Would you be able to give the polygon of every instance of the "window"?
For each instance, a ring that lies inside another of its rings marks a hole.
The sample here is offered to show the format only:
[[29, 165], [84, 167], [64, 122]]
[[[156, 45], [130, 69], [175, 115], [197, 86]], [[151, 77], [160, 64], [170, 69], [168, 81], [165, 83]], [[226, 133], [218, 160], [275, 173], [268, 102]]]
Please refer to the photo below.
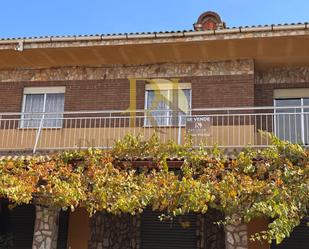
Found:
[[[37, 128], [41, 127], [50, 128], [61, 128], [63, 121], [62, 122], [64, 107], [64, 96], [65, 88], [63, 87], [37, 88], [25, 88], [24, 90], [23, 109], [23, 113], [21, 125], [22, 128]], [[43, 114], [45, 113], [58, 113], [56, 114]], [[40, 114], [34, 114], [38, 112]]]
[[185, 120], [184, 116], [188, 115], [190, 113], [191, 105], [191, 85], [186, 83], [179, 83], [177, 89], [173, 89], [173, 87], [171, 84], [164, 83], [160, 84], [156, 84], [154, 87], [152, 84], [146, 85], [146, 98], [145, 109], [148, 110], [147, 117], [145, 121], [145, 125], [150, 126], [176, 126], [185, 124]]
[[275, 107], [282, 107], [275, 110], [275, 133], [279, 138], [284, 140], [288, 140], [294, 143], [304, 144], [309, 145], [309, 108], [305, 108], [309, 106], [309, 98], [276, 98], [275, 101]]

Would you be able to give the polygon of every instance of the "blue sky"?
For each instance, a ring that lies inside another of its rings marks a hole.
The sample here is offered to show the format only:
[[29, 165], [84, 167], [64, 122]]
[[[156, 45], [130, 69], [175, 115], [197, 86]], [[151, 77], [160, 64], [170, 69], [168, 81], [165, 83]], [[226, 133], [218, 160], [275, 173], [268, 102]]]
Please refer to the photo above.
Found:
[[0, 38], [49, 35], [101, 34], [108, 33], [180, 30], [191, 29], [193, 24], [201, 13], [207, 10], [217, 11], [229, 27], [251, 25], [302, 22], [309, 21], [309, 0], [13, 0], [5, 0], [1, 2], [0, 17]]

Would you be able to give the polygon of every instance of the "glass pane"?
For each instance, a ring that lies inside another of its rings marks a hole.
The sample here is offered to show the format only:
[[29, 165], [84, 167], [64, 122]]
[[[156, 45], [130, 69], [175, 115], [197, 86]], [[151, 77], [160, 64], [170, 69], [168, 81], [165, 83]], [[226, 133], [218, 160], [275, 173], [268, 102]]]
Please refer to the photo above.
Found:
[[178, 102], [179, 102], [180, 113], [179, 111], [178, 115], [180, 119], [177, 124], [178, 125], [180, 121], [181, 126], [185, 124], [185, 116], [189, 114], [190, 113], [191, 105], [191, 90], [189, 89], [183, 89], [185, 90], [181, 90], [178, 98], [179, 98]]
[[[25, 95], [25, 101], [24, 112], [27, 113], [43, 112], [44, 100], [44, 94], [29, 94]], [[42, 116], [41, 114], [27, 114], [23, 115], [23, 118], [21, 126], [24, 128], [36, 128], [40, 126], [40, 124]]]
[[[185, 89], [183, 90], [163, 90], [157, 91], [151, 90], [147, 91], [147, 99], [146, 108], [153, 111], [150, 112], [150, 117], [147, 119], [146, 124], [149, 125], [153, 123], [160, 126], [167, 125], [174, 125], [178, 126], [180, 122], [183, 125], [185, 122], [185, 118], [181, 118], [190, 112], [189, 111], [191, 108], [191, 89]], [[177, 96], [174, 96], [176, 92]]]
[[[275, 125], [276, 129], [275, 131], [276, 135], [281, 139], [290, 141], [294, 143], [302, 143], [301, 118], [301, 108], [282, 108], [274, 110], [276, 114], [275, 119]], [[275, 102], [275, 106], [278, 107], [301, 106], [301, 99], [276, 99]]]
[[146, 110], [152, 110], [148, 113], [146, 121], [146, 125], [158, 126], [167, 125], [169, 124], [169, 118], [170, 112], [169, 107], [168, 90], [162, 90], [158, 91], [150, 90], [146, 92], [147, 96]]
[[303, 99], [304, 111], [303, 109], [304, 113], [304, 141], [305, 139], [304, 143], [307, 145], [309, 145], [309, 108], [306, 108], [307, 107], [309, 107], [309, 98], [305, 98]]
[[59, 114], [46, 114], [44, 120], [44, 127], [51, 127], [61, 128], [62, 126], [63, 120], [63, 116], [62, 112], [64, 111], [64, 94], [60, 93], [62, 94], [47, 94], [46, 97], [45, 112], [48, 113], [61, 113]]

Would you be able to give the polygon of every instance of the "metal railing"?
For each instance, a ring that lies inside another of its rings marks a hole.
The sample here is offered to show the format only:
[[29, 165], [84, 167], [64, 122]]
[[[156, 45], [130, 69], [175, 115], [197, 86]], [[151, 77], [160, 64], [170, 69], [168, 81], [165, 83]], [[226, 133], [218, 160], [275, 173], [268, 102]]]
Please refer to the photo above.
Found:
[[288, 107], [255, 107], [192, 109], [187, 114], [177, 111], [166, 110], [106, 111], [89, 111], [54, 113], [0, 113], [0, 151], [31, 151], [35, 152], [39, 150], [62, 150], [94, 148], [111, 148], [115, 140], [123, 138], [126, 134], [141, 135], [146, 139], [156, 133], [163, 142], [172, 140], [180, 144], [184, 143], [187, 134], [191, 134], [193, 144], [197, 146], [201, 145], [210, 147], [215, 145], [226, 148], [239, 148], [248, 146], [255, 147], [270, 146], [271, 140], [258, 131], [264, 131], [273, 133], [282, 139], [301, 144], [305, 146], [309, 144], [309, 106], [290, 106]]

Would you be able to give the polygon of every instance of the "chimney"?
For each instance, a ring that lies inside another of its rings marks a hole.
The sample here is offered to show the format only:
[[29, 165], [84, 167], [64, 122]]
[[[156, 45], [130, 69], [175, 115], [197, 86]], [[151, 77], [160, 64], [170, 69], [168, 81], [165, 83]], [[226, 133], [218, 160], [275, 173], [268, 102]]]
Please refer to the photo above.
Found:
[[214, 12], [209, 11], [204, 13], [198, 18], [198, 20], [194, 25], [194, 30], [197, 31], [213, 30], [222, 29], [226, 28], [225, 23], [223, 22], [218, 14]]

